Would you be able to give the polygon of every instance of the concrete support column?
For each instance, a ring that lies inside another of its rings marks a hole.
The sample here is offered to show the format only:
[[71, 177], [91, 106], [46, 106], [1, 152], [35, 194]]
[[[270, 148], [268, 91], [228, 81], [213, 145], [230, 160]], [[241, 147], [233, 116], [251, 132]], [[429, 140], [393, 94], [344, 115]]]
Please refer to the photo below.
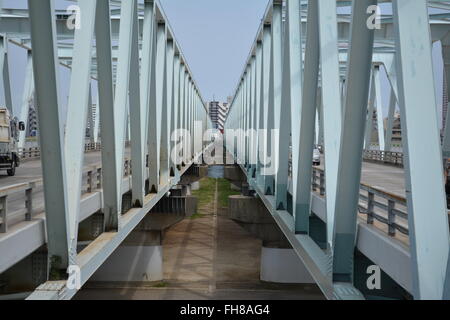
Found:
[[238, 196], [231, 196], [229, 199], [229, 217], [254, 236], [262, 240], [260, 279], [264, 281], [276, 283], [287, 283], [304, 284], [315, 283], [306, 268], [297, 255], [272, 217], [263, 204], [260, 199], [254, 197]]
[[234, 187], [235, 186], [237, 188], [242, 189], [242, 186], [247, 183], [247, 178], [245, 174], [243, 172], [240, 167], [234, 165], [232, 166], [225, 166], [224, 169], [224, 178], [230, 181]]
[[184, 195], [188, 192], [187, 186], [180, 186], [171, 190], [172, 197], [165, 197], [154, 207], [135, 229], [107, 260], [98, 270], [94, 275], [91, 280], [101, 282], [153, 282], [163, 280], [163, 249], [162, 245], [163, 237], [165, 231], [185, 218], [191, 216], [197, 212], [197, 198]]
[[163, 280], [163, 265], [162, 242], [161, 231], [153, 231], [141, 230], [135, 229], [128, 237], [116, 250], [97, 271], [91, 279], [91, 281], [110, 282], [150, 282]]
[[263, 245], [261, 253], [261, 261], [260, 280], [273, 283], [311, 284], [315, 282], [293, 249], [264, 247]]

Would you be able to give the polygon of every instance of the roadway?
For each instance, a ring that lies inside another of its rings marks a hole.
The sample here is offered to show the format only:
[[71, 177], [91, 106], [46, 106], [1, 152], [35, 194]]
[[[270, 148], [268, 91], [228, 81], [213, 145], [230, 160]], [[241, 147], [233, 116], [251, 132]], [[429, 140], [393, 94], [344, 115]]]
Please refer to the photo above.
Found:
[[[22, 162], [19, 168], [16, 169], [16, 175], [13, 177], [9, 177], [5, 171], [0, 171], [0, 190], [6, 188], [11, 187], [15, 185], [37, 181], [42, 181], [42, 177], [41, 160], [39, 159]], [[33, 188], [33, 216], [44, 212], [45, 207], [44, 204], [44, 199], [43, 186], [37, 183], [37, 187]], [[8, 212], [12, 213], [25, 207], [25, 192], [20, 192], [8, 196], [7, 205], [8, 203]], [[101, 152], [91, 152], [85, 154], [85, 170], [94, 166], [101, 166]], [[10, 227], [25, 220], [23, 215], [16, 215], [9, 218], [8, 226]], [[84, 178], [84, 183], [86, 182], [86, 178]]]
[[[398, 167], [387, 165], [370, 162], [363, 162], [361, 181], [361, 183], [386, 192], [394, 194], [401, 197], [405, 197], [405, 180], [404, 169]], [[317, 167], [324, 170], [324, 160], [322, 156], [322, 161], [320, 166]]]

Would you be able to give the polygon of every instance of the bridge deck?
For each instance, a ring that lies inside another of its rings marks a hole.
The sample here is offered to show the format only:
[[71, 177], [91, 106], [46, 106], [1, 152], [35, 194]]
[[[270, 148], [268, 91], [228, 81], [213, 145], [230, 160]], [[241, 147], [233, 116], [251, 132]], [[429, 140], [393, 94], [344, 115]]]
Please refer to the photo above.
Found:
[[[380, 189], [386, 192], [394, 194], [401, 197], [405, 197], [404, 170], [401, 168], [368, 162], [364, 162], [361, 182], [374, 188]], [[42, 179], [41, 161], [38, 159], [29, 161], [23, 162], [16, 172], [16, 176], [12, 177], [7, 176], [6, 172], [0, 176], [0, 189], [19, 184], [38, 180]], [[8, 211], [13, 212], [23, 207], [25, 194], [20, 193], [8, 197]], [[84, 162], [86, 171], [90, 167], [101, 165], [101, 152], [96, 151], [94, 152], [86, 153]], [[44, 212], [44, 203], [42, 187], [37, 189], [33, 194], [34, 207], [38, 208], [36, 213]], [[23, 217], [17, 217], [9, 221], [10, 226], [23, 221]], [[400, 236], [400, 239], [407, 241], [407, 237]], [[126, 152], [126, 157], [130, 156], [128, 148]], [[379, 223], [380, 228], [387, 228]], [[323, 169], [324, 161], [319, 168]], [[0, 233], [0, 242], [2, 237]]]
[[[370, 186], [401, 197], [405, 197], [404, 170], [401, 168], [368, 162], [364, 162], [362, 172], [362, 183]], [[0, 176], [0, 189], [6, 188], [14, 185], [36, 181], [42, 179], [42, 172], [40, 159], [23, 162], [16, 172], [16, 176], [12, 177], [7, 176], [6, 172]], [[8, 197], [8, 212], [14, 212], [24, 207], [25, 193], [17, 193]], [[44, 206], [43, 187], [36, 187], [33, 192], [33, 207], [35, 208], [34, 215], [44, 212]], [[91, 167], [101, 165], [101, 152], [93, 151], [85, 154], [85, 159], [84, 161], [86, 170]], [[23, 217], [19, 215], [15, 217], [11, 217], [8, 224], [12, 228], [17, 223], [23, 224]], [[408, 245], [408, 237], [401, 234], [397, 233], [396, 238]], [[387, 226], [381, 223], [375, 222], [375, 226], [382, 230], [387, 231]], [[0, 242], [6, 234], [0, 234]], [[129, 157], [129, 148], [126, 151], [126, 157]], [[324, 165], [324, 161], [322, 161], [322, 165], [318, 168], [323, 169]], [[406, 220], [403, 223], [406, 228]]]
[[[378, 164], [365, 162], [363, 166], [362, 177], [362, 183], [368, 185], [372, 186], [390, 193], [398, 195], [400, 197], [404, 197], [405, 193], [404, 184], [404, 173], [402, 168], [400, 168]], [[22, 183], [38, 180], [42, 178], [40, 160], [31, 160], [23, 163], [17, 170], [17, 175], [14, 177], [0, 176], [0, 189]], [[34, 212], [34, 219], [28, 222], [24, 220], [23, 216], [17, 216], [9, 220], [10, 232], [4, 234], [0, 234], [0, 244], [3, 240], [7, 240], [11, 233], [17, 233], [18, 229], [23, 230], [30, 227], [38, 219], [43, 219], [44, 205], [43, 192], [42, 187], [38, 187], [33, 194], [33, 207], [36, 208]], [[25, 197], [24, 193], [18, 193], [8, 197], [8, 211], [14, 212], [24, 207]], [[92, 167], [101, 165], [101, 152], [92, 152], [85, 155], [85, 169], [87, 170]], [[373, 226], [367, 226], [371, 228], [375, 227], [387, 236], [387, 226], [379, 222], [375, 221]], [[408, 244], [408, 237], [397, 232], [395, 239], [406, 245]], [[361, 215], [360, 220], [363, 224], [365, 217]], [[405, 228], [407, 223], [404, 220]], [[22, 256], [18, 261], [23, 258]], [[129, 152], [127, 151], [127, 157]]]

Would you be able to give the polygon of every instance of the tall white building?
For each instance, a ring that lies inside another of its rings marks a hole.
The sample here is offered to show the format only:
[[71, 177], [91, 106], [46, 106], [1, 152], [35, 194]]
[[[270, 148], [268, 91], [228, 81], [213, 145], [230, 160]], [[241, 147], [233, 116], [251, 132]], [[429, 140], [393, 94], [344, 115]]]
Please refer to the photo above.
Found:
[[222, 131], [224, 130], [224, 126], [229, 110], [229, 104], [227, 103], [222, 103], [217, 101], [213, 101], [209, 103], [209, 115], [213, 124], [214, 129], [218, 129]]

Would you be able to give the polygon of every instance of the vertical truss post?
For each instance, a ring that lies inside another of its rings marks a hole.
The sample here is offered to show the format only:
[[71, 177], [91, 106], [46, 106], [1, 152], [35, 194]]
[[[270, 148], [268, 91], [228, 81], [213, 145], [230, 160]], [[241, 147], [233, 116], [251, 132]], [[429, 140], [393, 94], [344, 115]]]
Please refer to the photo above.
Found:
[[243, 137], [243, 122], [244, 110], [243, 112], [244, 99], [245, 97], [243, 93], [244, 89], [245, 81], [244, 83], [246, 73], [244, 71], [244, 75], [239, 89], [239, 106], [238, 104], [239, 110], [239, 116], [238, 120], [239, 124], [238, 128], [239, 130], [237, 134], [238, 134], [238, 138], [237, 149], [238, 155], [237, 153], [238, 164], [242, 164], [243, 162], [242, 158], [243, 142], [242, 143]]
[[[173, 98], [173, 109], [171, 115], [170, 146], [170, 150], [175, 150], [175, 144], [174, 135], [180, 127], [179, 125], [180, 109], [180, 82], [181, 66], [180, 55], [176, 53], [174, 60], [174, 82], [173, 89], [174, 93]], [[171, 160], [171, 170], [175, 176], [179, 173], [177, 171], [178, 161], [178, 154]]]
[[162, 109], [165, 83], [166, 47], [166, 27], [164, 23], [157, 23], [156, 36], [156, 49], [154, 59], [155, 72], [154, 77], [152, 80], [152, 94], [154, 98], [150, 108], [149, 121], [149, 164], [150, 168], [149, 183], [151, 192], [158, 192], [160, 183], [160, 171], [161, 135], [162, 127], [161, 129]]
[[148, 88], [149, 104], [147, 112], [147, 146], [148, 180], [149, 190], [145, 191], [156, 193], [159, 188], [159, 140], [158, 133], [160, 130], [160, 125], [158, 121], [156, 85], [157, 73], [157, 64], [156, 66], [157, 51], [158, 24], [156, 20], [156, 5], [154, 6], [152, 16], [153, 16], [151, 49], [150, 62], [149, 61], [151, 67], [150, 72], [149, 86]]
[[295, 229], [296, 233], [305, 234], [309, 234], [309, 220], [311, 208], [311, 186], [312, 166], [314, 135], [315, 116], [317, 108], [317, 100], [319, 69], [319, 63], [320, 49], [319, 45], [318, 4], [316, 0], [308, 0], [308, 9], [307, 32], [306, 38], [304, 81], [302, 86], [302, 61], [296, 61], [295, 56], [302, 53], [301, 38], [301, 19], [295, 15], [296, 23], [291, 27], [300, 33], [296, 41], [299, 41], [292, 53], [295, 62], [291, 62], [295, 68], [291, 70], [292, 74], [291, 86], [292, 85], [291, 98], [293, 138], [293, 194], [293, 206], [295, 221]]
[[164, 97], [162, 108], [162, 119], [161, 126], [162, 124], [161, 141], [161, 175], [160, 180], [162, 185], [166, 185], [168, 183], [170, 176], [170, 136], [171, 118], [171, 114], [173, 99], [173, 88], [174, 54], [174, 44], [173, 40], [168, 40], [166, 50], [166, 60], [165, 83]]
[[265, 94], [266, 82], [265, 82], [267, 70], [266, 71], [265, 65], [268, 59], [269, 58], [265, 57], [267, 49], [267, 45], [264, 44], [264, 39], [267, 38], [267, 32], [270, 37], [270, 26], [265, 25], [263, 31], [263, 40], [259, 42], [259, 72], [258, 87], [259, 91], [257, 94], [259, 95], [258, 112], [259, 116], [258, 123], [258, 151], [257, 158], [258, 156], [257, 171], [257, 183], [260, 187], [264, 183], [263, 168], [265, 149], [265, 135], [264, 131], [265, 125], [264, 126], [265, 114]]
[[244, 80], [244, 89], [243, 93], [244, 97], [242, 125], [243, 126], [242, 130], [243, 152], [242, 150], [243, 156], [243, 160], [244, 168], [247, 168], [248, 160], [248, 155], [247, 151], [248, 141], [247, 129], [249, 113], [249, 98], [250, 76], [250, 64], [247, 64], [247, 69], [246, 74]]
[[247, 64], [247, 71], [244, 82], [244, 94], [243, 117], [243, 129], [242, 133], [243, 141], [243, 161], [245, 168], [247, 168], [248, 162], [248, 134], [247, 136], [248, 130], [248, 120], [250, 115], [249, 113], [250, 95], [249, 97], [250, 79], [250, 66], [251, 65]]
[[261, 89], [262, 67], [262, 45], [261, 41], [258, 41], [256, 47], [255, 73], [255, 115], [254, 113], [255, 119], [255, 133], [254, 131], [255, 136], [253, 148], [254, 148], [254, 157], [255, 162], [254, 171], [254, 178], [258, 179], [260, 172], [259, 152], [260, 152], [259, 134], [258, 132], [260, 128], [261, 122]]
[[190, 163], [191, 153], [192, 133], [190, 124], [191, 112], [191, 95], [192, 95], [190, 78], [189, 74], [187, 74], [186, 83], [186, 129], [188, 133], [187, 141], [186, 146], [186, 164]]
[[[282, 1], [278, 1], [274, 3], [273, 24], [272, 32], [273, 34], [272, 48], [273, 52], [273, 95], [272, 100], [274, 112], [274, 127], [279, 133], [273, 142], [275, 147], [275, 154], [273, 158], [275, 162], [275, 192], [276, 208], [279, 210], [287, 210], [287, 193], [289, 157], [289, 144], [291, 132], [290, 119], [290, 111], [288, 103], [282, 103], [284, 93], [283, 78], [283, 33], [282, 10]], [[287, 42], [286, 35], [284, 41]], [[285, 49], [284, 57], [287, 53]]]
[[189, 138], [188, 123], [188, 110], [189, 102], [188, 104], [189, 98], [189, 77], [186, 66], [185, 67], [185, 71], [183, 76], [184, 80], [184, 90], [183, 117], [183, 124], [182, 128], [184, 129], [183, 146], [183, 161], [184, 165], [187, 165], [188, 159], [188, 150], [189, 142], [190, 136]]
[[[414, 295], [415, 299], [442, 299], [449, 253], [449, 233], [446, 200], [443, 182], [443, 170], [436, 108], [437, 104], [435, 93], [428, 11], [426, 0], [409, 1], [405, 0], [393, 0], [394, 26], [396, 33], [398, 60], [399, 92], [399, 102], [401, 109], [405, 156], [406, 188], [407, 196]], [[431, 110], [424, 112], [423, 106], [428, 106]]]
[[275, 181], [278, 163], [277, 162], [278, 153], [277, 146], [277, 135], [274, 136], [277, 124], [277, 115], [279, 115], [281, 104], [281, 90], [279, 86], [281, 85], [282, 51], [281, 45], [282, 15], [282, 5], [280, 1], [274, 0], [272, 4], [273, 8], [272, 17], [270, 50], [269, 81], [268, 104], [266, 123], [267, 134], [266, 135], [266, 143], [267, 151], [266, 155], [267, 157], [270, 151], [270, 160], [269, 169], [267, 164], [264, 169], [265, 175], [264, 192], [268, 195], [275, 195]]
[[197, 155], [198, 147], [199, 146], [198, 141], [199, 134], [201, 129], [200, 128], [198, 123], [197, 122], [197, 112], [198, 104], [197, 93], [195, 89], [194, 91], [193, 104], [193, 139], [194, 146], [193, 151], [194, 158]]
[[188, 163], [192, 162], [194, 145], [193, 144], [194, 140], [193, 123], [193, 112], [194, 96], [194, 92], [195, 90], [193, 84], [193, 80], [190, 74], [189, 76], [189, 80], [188, 84], [189, 88], [188, 105], [188, 128], [190, 135], [189, 144], [189, 148]]
[[[34, 99], [34, 92], [33, 69], [33, 65], [32, 54], [31, 50], [27, 50], [27, 63], [25, 76], [23, 96], [22, 95], [21, 110], [19, 116], [19, 120], [25, 124], [26, 129], [28, 128], [29, 114], [31, 104]], [[23, 149], [25, 145], [26, 139], [26, 131], [21, 131], [19, 134], [19, 143], [18, 145], [19, 149]]]
[[[140, 82], [144, 78], [149, 78], [149, 73], [148, 65], [146, 70], [142, 69], [142, 73], [140, 68], [139, 43], [139, 26], [138, 3], [135, 1], [133, 9], [131, 43], [130, 70], [129, 91], [128, 98], [130, 119], [131, 149], [132, 171], [132, 204], [136, 207], [141, 207], [144, 205], [145, 187], [145, 142], [146, 122], [147, 118], [145, 101], [142, 102]], [[144, 3], [146, 12], [145, 13], [147, 21], [143, 21], [150, 30], [145, 30], [146, 37], [151, 34], [152, 12], [148, 12], [151, 3]], [[151, 46], [147, 44], [147, 54], [149, 54]], [[150, 57], [143, 57], [148, 64]], [[146, 39], [147, 43], [152, 39]]]
[[244, 126], [243, 130], [244, 146], [244, 162], [245, 168], [248, 168], [249, 162], [249, 155], [248, 151], [249, 141], [248, 131], [249, 127], [249, 119], [251, 115], [250, 113], [251, 95], [250, 97], [251, 77], [251, 67], [249, 63], [247, 66], [247, 72], [245, 80], [245, 93], [244, 116]]
[[184, 131], [185, 127], [184, 123], [185, 113], [185, 83], [186, 67], [184, 63], [182, 63], [179, 78], [180, 76], [180, 101], [178, 121], [178, 129], [181, 130], [180, 133], [181, 142], [180, 142], [182, 149], [182, 154], [178, 154], [176, 155], [180, 158], [177, 159], [178, 163], [180, 166], [184, 164], [184, 160], [185, 148], [184, 150], [185, 142]]
[[[149, 127], [150, 119], [149, 119], [151, 99], [151, 90], [152, 74], [154, 70], [153, 60], [155, 43], [154, 45], [155, 35], [155, 19], [154, 0], [145, 0], [144, 7], [144, 21], [142, 33], [143, 34], [142, 45], [141, 71], [140, 84], [140, 100], [141, 110], [143, 110], [143, 117], [145, 118], [143, 122], [143, 133], [144, 140], [143, 142], [144, 146], [142, 147], [144, 151], [143, 158], [144, 167], [145, 165], [147, 156], [150, 150], [148, 150], [149, 132]], [[143, 176], [146, 179], [148, 175], [147, 169]]]
[[269, 157], [270, 147], [269, 142], [271, 131], [269, 124], [270, 117], [269, 115], [270, 107], [269, 103], [270, 95], [271, 61], [271, 45], [272, 39], [271, 30], [272, 28], [270, 24], [265, 24], [263, 30], [263, 82], [261, 90], [262, 91], [263, 117], [262, 127], [263, 133], [263, 139], [259, 140], [262, 145], [262, 152], [260, 155], [262, 163], [261, 171], [262, 177], [262, 186], [261, 186], [265, 193], [267, 192], [266, 186], [270, 185], [269, 177], [267, 175], [265, 166], [266, 167], [269, 161]]
[[84, 160], [86, 123], [90, 99], [91, 88], [90, 83], [92, 55], [92, 47], [94, 35], [96, 8], [96, 1], [88, 0], [80, 0], [78, 3], [83, 14], [80, 16], [82, 28], [75, 30], [72, 69], [70, 83], [65, 140], [66, 171], [68, 198], [68, 211], [70, 230], [70, 238], [71, 242], [70, 247], [74, 256], [77, 252], [77, 242], [79, 218], [82, 180], [82, 172]]
[[338, 163], [340, 147], [342, 114], [341, 98], [339, 85], [340, 83], [340, 72], [338, 48], [337, 12], [336, 1], [322, 0], [318, 0], [319, 16], [319, 35], [321, 52], [320, 55], [321, 75], [324, 124], [325, 146], [325, 159], [326, 187], [327, 193], [326, 197], [327, 223], [327, 240], [330, 247], [332, 247], [333, 238], [334, 218], [336, 195]]
[[[119, 45], [116, 88], [114, 103], [114, 111], [116, 123], [116, 132], [115, 141], [116, 151], [114, 159], [116, 163], [116, 178], [118, 205], [118, 214], [121, 214], [122, 208], [122, 181], [124, 173], [125, 140], [128, 132], [129, 115], [127, 106], [129, 106], [130, 70], [133, 53], [133, 38], [134, 22], [136, 15], [136, 0], [131, 0], [121, 2], [121, 18], [119, 34]], [[117, 227], [121, 228], [119, 215], [118, 219], [119, 223]]]
[[187, 158], [186, 160], [188, 164], [191, 161], [192, 157], [192, 143], [193, 135], [191, 123], [192, 115], [192, 87], [191, 78], [188, 74], [187, 91], [188, 92], [187, 99], [187, 129], [189, 133], [189, 138], [187, 146]]
[[246, 122], [246, 112], [247, 90], [248, 69], [248, 65], [247, 64], [247, 69], [245, 73], [244, 78], [242, 82], [242, 97], [241, 112], [241, 116], [240, 121], [241, 125], [240, 130], [241, 128], [240, 135], [241, 142], [240, 145], [240, 163], [245, 165], [246, 163], [246, 156], [245, 152], [246, 140], [245, 130]]
[[191, 98], [190, 117], [190, 122], [191, 142], [191, 147], [190, 160], [191, 162], [194, 156], [194, 145], [195, 147], [194, 140], [194, 104], [195, 94], [196, 90], [194, 85], [192, 75], [191, 77], [190, 83], [191, 87]]
[[369, 93], [370, 73], [372, 62], [374, 39], [374, 30], [366, 27], [366, 22], [368, 18], [367, 7], [377, 4], [377, 0], [354, 0], [352, 7], [351, 44], [349, 51], [347, 67], [347, 81], [345, 105], [343, 121], [341, 147], [339, 160], [335, 214], [335, 224], [333, 266], [333, 280], [340, 282], [351, 282], [353, 278], [353, 257], [356, 239], [357, 219], [364, 139], [364, 131], [367, 101]]
[[[194, 128], [195, 140], [194, 142], [195, 146], [195, 155], [196, 157], [200, 154], [202, 141], [202, 124], [199, 120], [199, 104], [200, 106], [199, 100], [198, 93], [196, 90], [195, 101], [195, 124]], [[200, 159], [195, 159], [196, 163], [200, 163], [198, 162], [202, 160]]]
[[63, 132], [60, 124], [58, 88], [58, 58], [56, 50], [56, 25], [53, 17], [54, 5], [52, 0], [35, 1], [29, 0], [28, 4], [30, 19], [31, 41], [33, 49], [33, 68], [35, 76], [35, 84], [39, 118], [41, 156], [44, 184], [44, 195], [46, 211], [46, 220], [48, 244], [48, 254], [52, 269], [63, 270], [69, 266], [69, 220], [67, 206], [67, 192], [66, 173], [64, 159], [64, 151], [62, 138]]
[[101, 126], [102, 158], [102, 177], [103, 199], [104, 204], [103, 209], [105, 225], [105, 230], [116, 230], [118, 226], [118, 219], [120, 188], [118, 173], [117, 162], [113, 160], [116, 155], [116, 137], [117, 133], [115, 125], [117, 121], [114, 110], [114, 97], [113, 80], [112, 57], [111, 29], [109, 0], [97, 0], [96, 21], [95, 31], [96, 35], [97, 64], [98, 82], [98, 112], [102, 121]]
[[254, 171], [256, 167], [257, 151], [257, 136], [256, 132], [257, 124], [257, 83], [256, 85], [257, 79], [257, 57], [253, 55], [251, 66], [251, 93], [250, 91], [252, 101], [251, 105], [250, 134], [250, 138], [249, 153], [250, 163], [249, 170], [250, 178], [254, 178]]

